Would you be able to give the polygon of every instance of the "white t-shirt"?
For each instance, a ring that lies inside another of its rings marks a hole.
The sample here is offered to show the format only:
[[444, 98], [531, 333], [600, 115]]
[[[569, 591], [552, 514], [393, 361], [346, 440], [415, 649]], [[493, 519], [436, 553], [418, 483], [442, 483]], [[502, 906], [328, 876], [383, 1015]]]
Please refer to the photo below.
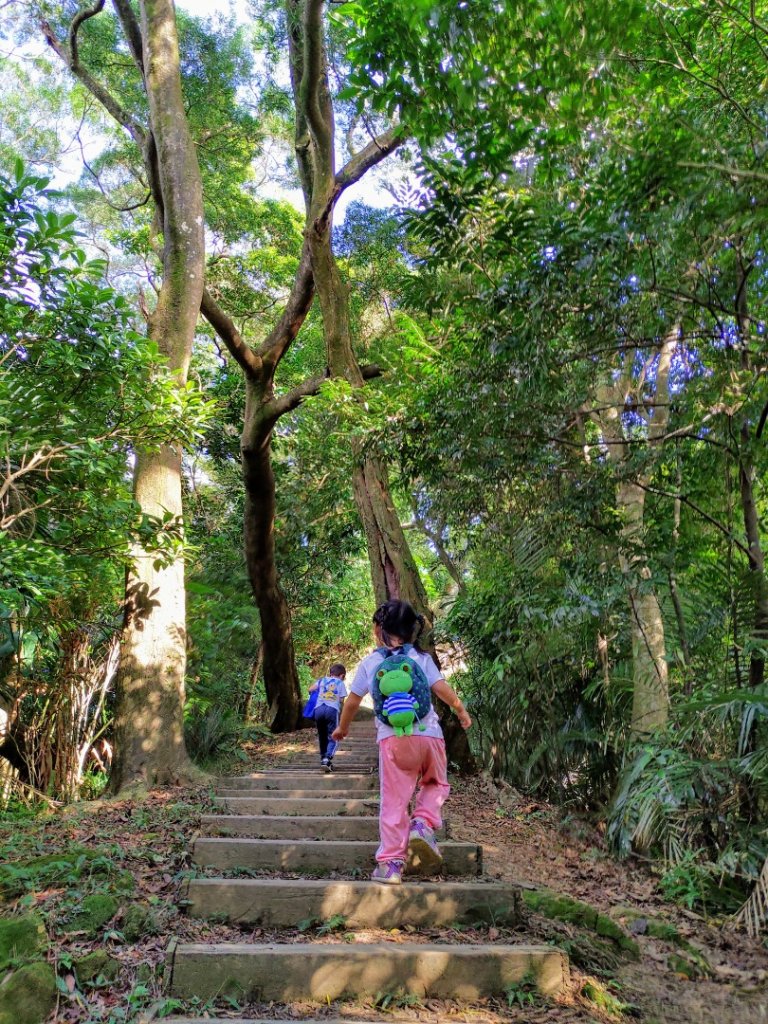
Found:
[[[377, 650], [362, 659], [350, 688], [350, 692], [362, 697], [371, 691], [371, 685], [379, 666], [384, 659]], [[408, 656], [422, 668], [430, 687], [444, 678], [429, 654], [412, 649], [408, 651]], [[413, 736], [444, 738], [435, 707], [431, 706], [429, 712], [420, 722], [426, 727], [424, 733], [414, 728]], [[377, 742], [394, 735], [394, 729], [376, 717]]]
[[317, 680], [318, 692], [318, 696], [316, 706], [326, 705], [335, 708], [338, 712], [341, 700], [347, 696], [347, 690], [344, 681], [337, 677], [331, 676], [327, 676]]

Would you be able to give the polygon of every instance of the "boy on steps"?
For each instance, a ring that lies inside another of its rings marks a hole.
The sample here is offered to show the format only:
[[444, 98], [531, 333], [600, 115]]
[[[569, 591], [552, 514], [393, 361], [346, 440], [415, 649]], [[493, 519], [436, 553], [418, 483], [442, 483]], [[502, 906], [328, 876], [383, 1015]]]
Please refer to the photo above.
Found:
[[347, 672], [343, 664], [337, 663], [330, 667], [329, 674], [316, 681], [309, 689], [310, 693], [317, 691], [318, 695], [314, 715], [317, 731], [321, 763], [327, 773], [333, 771], [332, 760], [338, 743], [329, 737], [338, 725], [340, 710], [347, 691], [344, 681]]

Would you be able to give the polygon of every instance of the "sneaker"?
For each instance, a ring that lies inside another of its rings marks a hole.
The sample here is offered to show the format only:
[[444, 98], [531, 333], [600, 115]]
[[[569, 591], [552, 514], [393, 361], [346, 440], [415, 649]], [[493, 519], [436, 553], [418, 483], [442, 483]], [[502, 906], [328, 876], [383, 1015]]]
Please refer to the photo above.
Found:
[[371, 880], [384, 884], [401, 884], [402, 881], [403, 861], [392, 860], [378, 863], [371, 876]]
[[325, 759], [324, 764], [325, 772], [328, 774], [333, 773], [334, 769], [331, 759]]
[[436, 873], [443, 867], [443, 857], [436, 840], [433, 830], [421, 818], [414, 818], [411, 823], [409, 838], [409, 851], [416, 859], [416, 866], [424, 873]]
[[327, 757], [323, 757], [320, 762], [322, 767], [327, 770], [328, 770], [329, 764], [330, 763], [328, 758]]

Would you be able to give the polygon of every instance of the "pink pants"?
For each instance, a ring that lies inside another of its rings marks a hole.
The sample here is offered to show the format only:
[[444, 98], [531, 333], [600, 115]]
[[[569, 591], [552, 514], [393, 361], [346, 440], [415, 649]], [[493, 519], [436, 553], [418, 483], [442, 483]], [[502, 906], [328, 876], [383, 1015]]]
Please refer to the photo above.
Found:
[[409, 804], [416, 788], [419, 783], [412, 817], [420, 818], [433, 829], [438, 829], [442, 823], [441, 809], [451, 790], [447, 780], [447, 760], [444, 740], [440, 738], [417, 736], [389, 737], [379, 742], [380, 797], [380, 844], [376, 856], [376, 861], [406, 860], [411, 818]]

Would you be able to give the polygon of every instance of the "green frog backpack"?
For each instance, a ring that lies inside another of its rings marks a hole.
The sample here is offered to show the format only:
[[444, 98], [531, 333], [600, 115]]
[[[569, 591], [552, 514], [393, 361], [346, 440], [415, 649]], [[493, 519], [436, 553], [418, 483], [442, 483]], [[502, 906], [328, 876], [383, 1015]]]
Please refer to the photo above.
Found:
[[413, 735], [415, 725], [418, 732], [426, 731], [423, 720], [431, 709], [431, 689], [423, 669], [409, 654], [414, 648], [408, 644], [393, 651], [387, 648], [376, 649], [383, 658], [374, 675], [371, 690], [375, 715], [381, 722], [392, 727], [396, 736]]

